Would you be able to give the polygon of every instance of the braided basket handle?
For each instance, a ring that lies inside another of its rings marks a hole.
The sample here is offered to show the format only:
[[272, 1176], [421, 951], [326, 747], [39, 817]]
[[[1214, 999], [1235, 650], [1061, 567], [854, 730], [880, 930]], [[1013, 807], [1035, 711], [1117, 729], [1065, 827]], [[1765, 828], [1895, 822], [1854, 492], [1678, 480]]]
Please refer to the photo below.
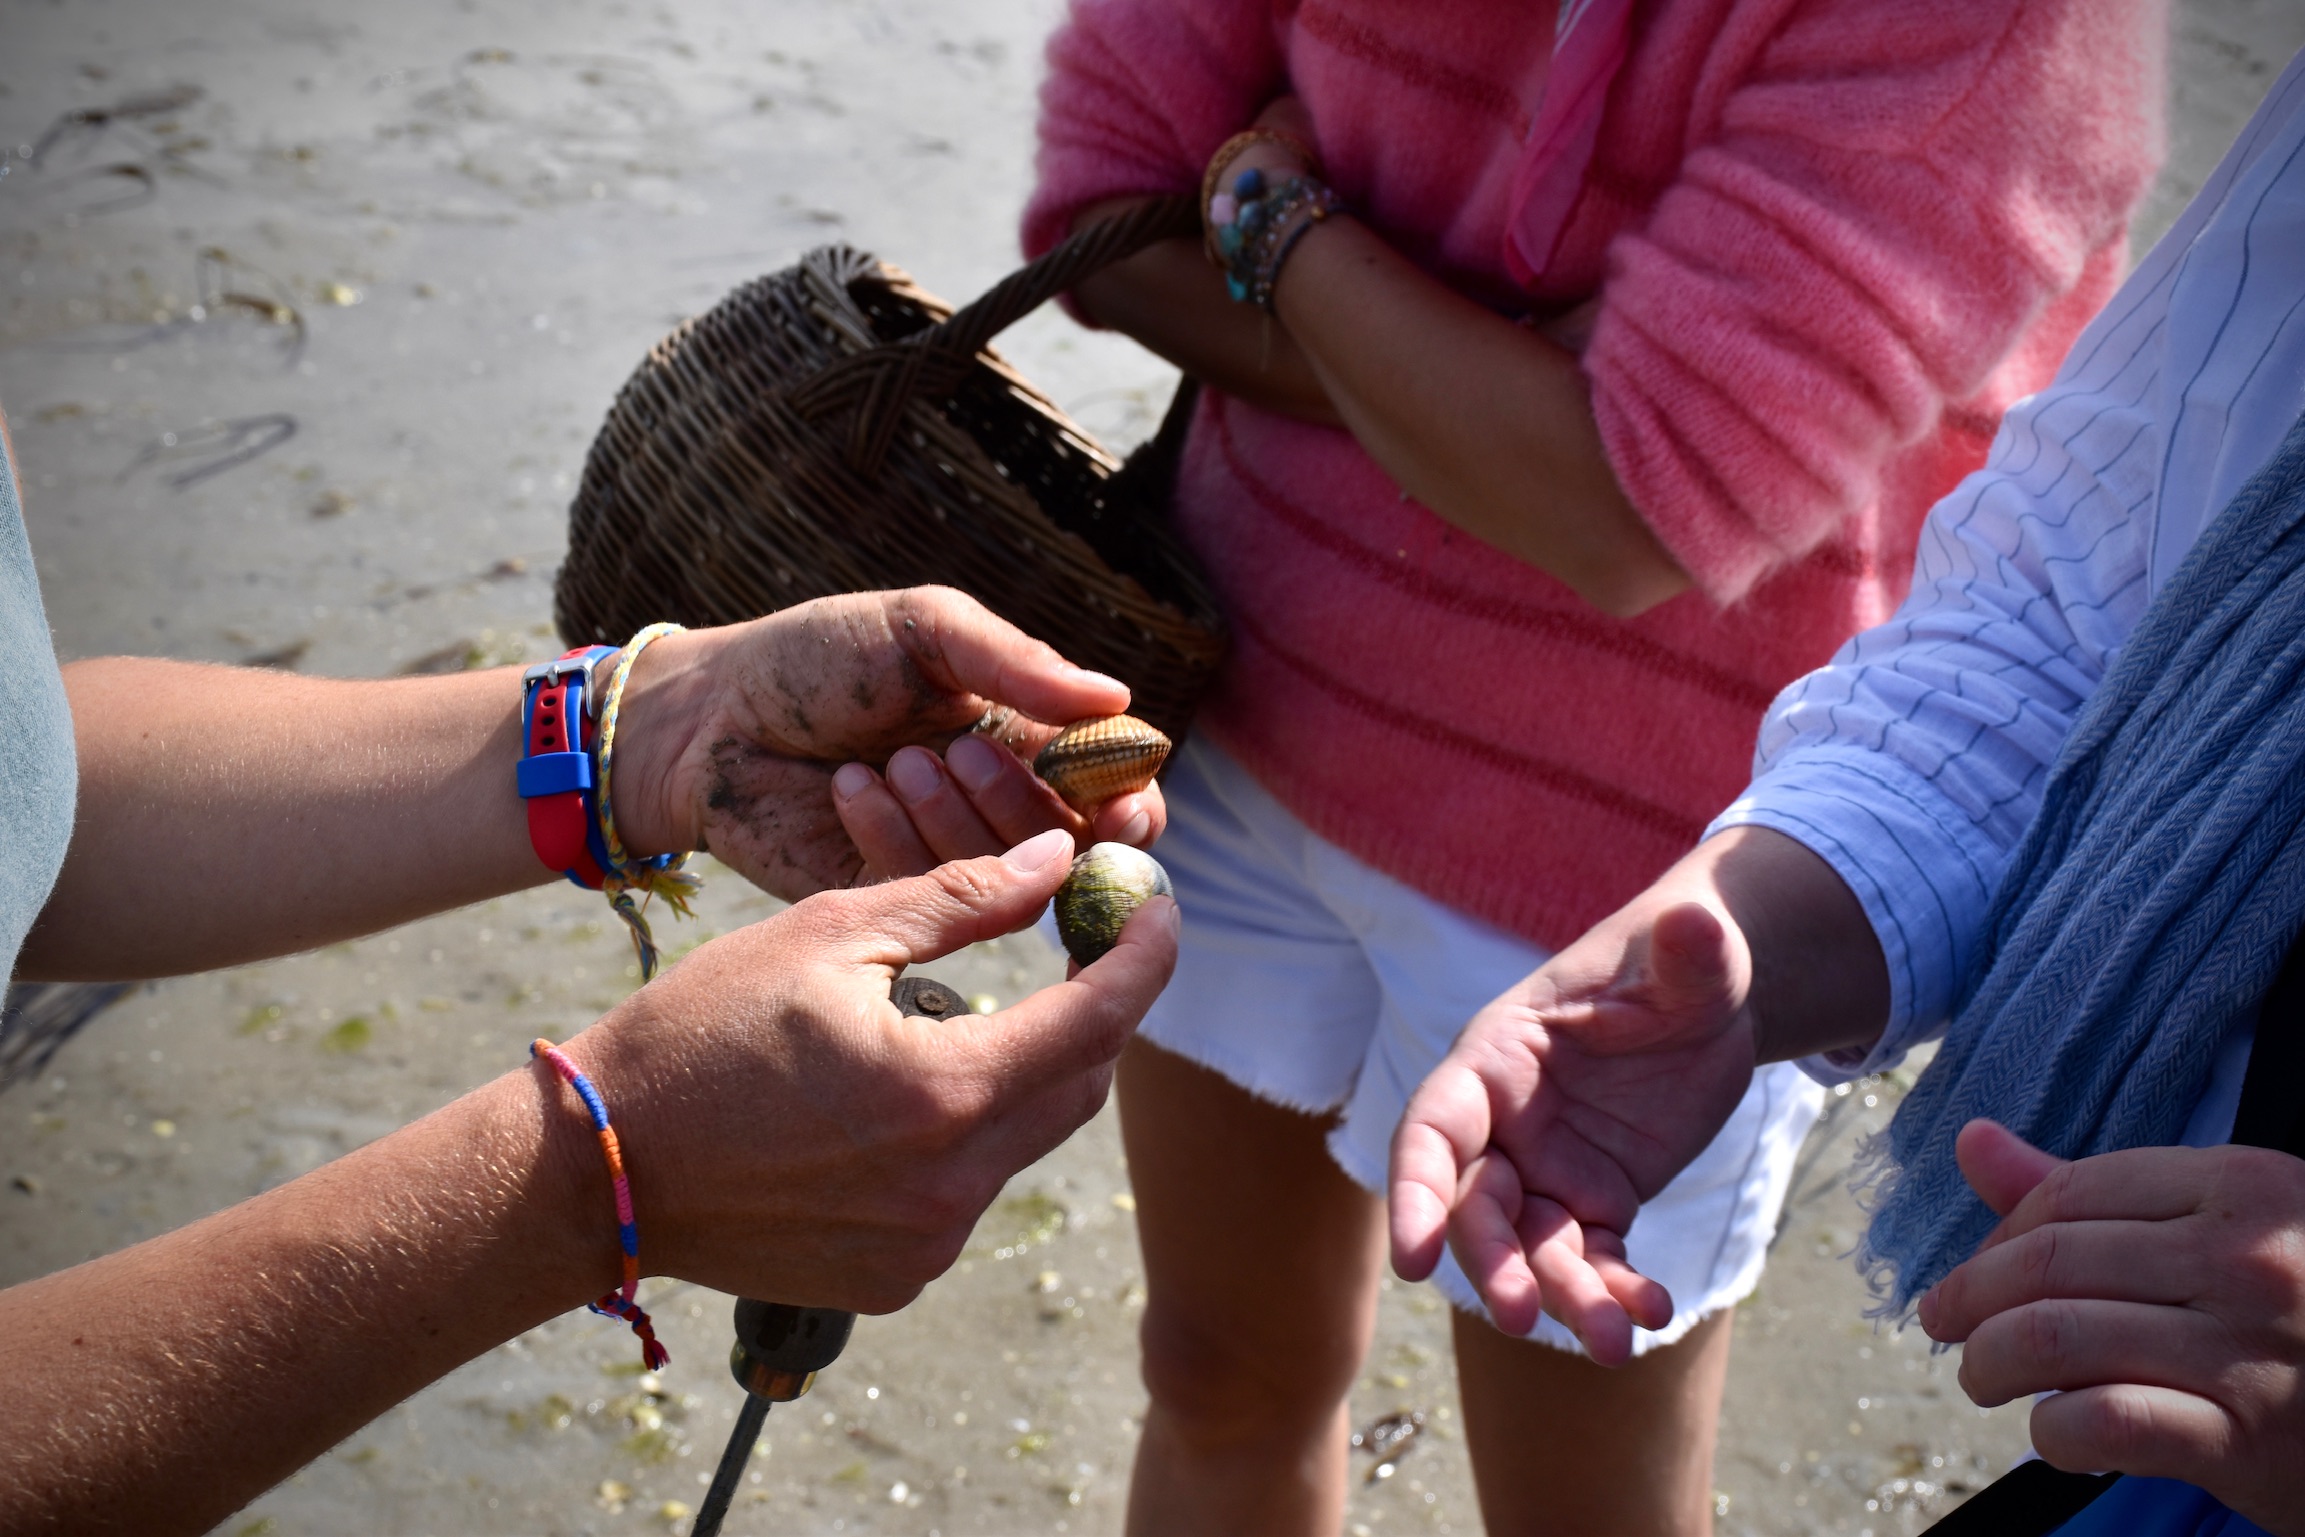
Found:
[[971, 359], [999, 333], [1019, 319], [1109, 265], [1125, 259], [1162, 240], [1201, 234], [1201, 221], [1196, 197], [1177, 196], [1154, 199], [1079, 232], [1006, 278], [918, 339], [920, 346]]
[[803, 415], [812, 417], [862, 395], [853, 423], [848, 456], [852, 465], [869, 474], [878, 468], [910, 401], [925, 390], [944, 395], [957, 387], [976, 357], [1002, 330], [1094, 273], [1165, 239], [1199, 235], [1201, 218], [1196, 197], [1174, 196], [1154, 199], [1078, 233], [1015, 272], [939, 324], [900, 343], [873, 349], [831, 365], [793, 392], [789, 401]]

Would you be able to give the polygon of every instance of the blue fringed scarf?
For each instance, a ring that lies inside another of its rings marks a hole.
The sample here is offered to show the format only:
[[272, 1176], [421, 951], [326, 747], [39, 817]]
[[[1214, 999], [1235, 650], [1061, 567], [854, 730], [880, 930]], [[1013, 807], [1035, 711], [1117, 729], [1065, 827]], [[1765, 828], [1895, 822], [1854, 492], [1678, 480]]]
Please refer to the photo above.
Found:
[[1974, 1251], [1996, 1220], [1957, 1171], [1954, 1136], [1969, 1119], [1988, 1115], [2063, 1158], [2176, 1141], [2207, 1082], [2226, 1030], [2261, 1001], [2305, 919], [2305, 423], [2304, 419], [2208, 529], [2146, 612], [2074, 726], [1995, 901], [1988, 949], [1932, 1064], [1862, 1161], [1877, 1204], [1858, 1259], [1883, 1297], [1881, 1312], [1895, 1315]]

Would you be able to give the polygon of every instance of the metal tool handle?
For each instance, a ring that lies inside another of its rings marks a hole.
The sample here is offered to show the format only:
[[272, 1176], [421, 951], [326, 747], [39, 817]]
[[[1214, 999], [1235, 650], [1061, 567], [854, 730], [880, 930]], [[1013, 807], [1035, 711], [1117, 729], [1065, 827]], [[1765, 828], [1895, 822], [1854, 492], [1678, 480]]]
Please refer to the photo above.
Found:
[[[739, 1299], [734, 1309], [735, 1341], [730, 1360], [732, 1374], [748, 1395], [691, 1530], [691, 1537], [717, 1537], [771, 1405], [796, 1399], [811, 1389], [815, 1375], [839, 1356], [849, 1339], [857, 1315], [843, 1310]], [[959, 993], [926, 977], [902, 977], [891, 987], [891, 999], [904, 1015], [944, 1020], [970, 1011]]]
[[752, 1299], [738, 1299], [734, 1315], [736, 1338], [730, 1361], [732, 1375], [749, 1394], [775, 1403], [793, 1400], [807, 1392], [817, 1372], [835, 1361], [847, 1343], [857, 1315], [843, 1310], [768, 1303]]

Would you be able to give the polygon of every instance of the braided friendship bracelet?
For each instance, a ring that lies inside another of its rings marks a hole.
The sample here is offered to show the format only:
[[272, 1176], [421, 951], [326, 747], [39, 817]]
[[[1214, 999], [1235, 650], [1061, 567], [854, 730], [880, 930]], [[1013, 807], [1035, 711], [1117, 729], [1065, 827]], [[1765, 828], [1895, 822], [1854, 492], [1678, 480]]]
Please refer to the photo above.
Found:
[[611, 1126], [606, 1105], [595, 1087], [565, 1054], [547, 1040], [538, 1037], [532, 1044], [532, 1058], [542, 1058], [574, 1089], [586, 1107], [606, 1159], [612, 1182], [622, 1257], [622, 1286], [588, 1305], [589, 1310], [601, 1316], [623, 1318], [641, 1340], [644, 1366], [651, 1371], [668, 1364], [669, 1353], [656, 1337], [647, 1313], [637, 1305], [636, 1295], [639, 1278], [637, 1226], [618, 1139]]
[[623, 691], [634, 665], [648, 644], [686, 628], [674, 623], [656, 623], [641, 629], [626, 645], [602, 694], [595, 754], [594, 813], [603, 851], [604, 890], [613, 909], [630, 931], [644, 983], [655, 977], [661, 957], [646, 915], [645, 902], [660, 895], [678, 917], [693, 917], [692, 901], [702, 884], [701, 878], [685, 870], [686, 853], [668, 853], [637, 860], [624, 848], [615, 827], [612, 796], [613, 750]]

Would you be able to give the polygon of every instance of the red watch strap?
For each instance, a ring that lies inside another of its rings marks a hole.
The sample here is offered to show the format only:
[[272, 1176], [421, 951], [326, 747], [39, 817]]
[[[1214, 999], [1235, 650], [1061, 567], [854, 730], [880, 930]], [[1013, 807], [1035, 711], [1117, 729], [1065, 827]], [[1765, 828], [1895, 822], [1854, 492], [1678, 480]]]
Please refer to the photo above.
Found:
[[[541, 861], [549, 868], [593, 889], [602, 886], [604, 876], [589, 847], [587, 836], [591, 814], [588, 795], [584, 790], [573, 789], [535, 796], [526, 800], [530, 840]], [[541, 680], [527, 711], [526, 757], [587, 752], [592, 725], [580, 707], [572, 712], [571, 705], [582, 701], [581, 673], [558, 673]], [[581, 649], [568, 653], [572, 657], [584, 655]]]

